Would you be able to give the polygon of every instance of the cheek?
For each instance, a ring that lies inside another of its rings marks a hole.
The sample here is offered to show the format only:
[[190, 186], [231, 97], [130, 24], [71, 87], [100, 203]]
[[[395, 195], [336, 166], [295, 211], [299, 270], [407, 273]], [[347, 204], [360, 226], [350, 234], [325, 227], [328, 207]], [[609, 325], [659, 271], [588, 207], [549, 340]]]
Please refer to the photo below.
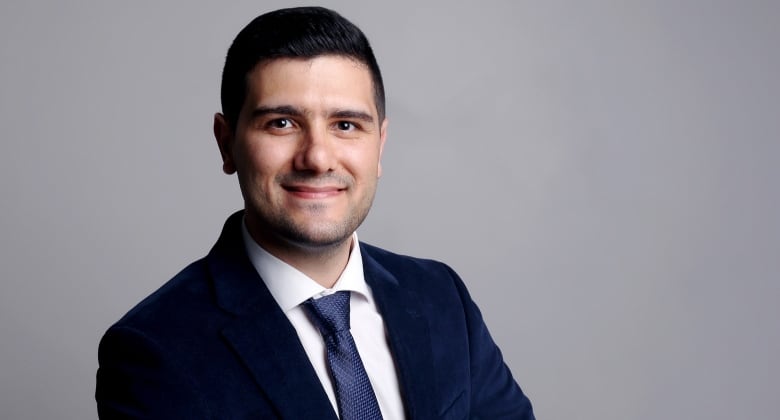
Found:
[[370, 174], [370, 175], [374, 181], [381, 176], [382, 169], [381, 160], [381, 152], [377, 150], [372, 150], [370, 156], [366, 158], [366, 173]]
[[355, 179], [356, 183], [364, 186], [368, 188], [375, 188], [381, 175], [381, 166], [375, 161], [367, 161], [369, 162], [364, 162], [358, 167], [352, 167], [355, 169], [352, 173]]
[[290, 164], [290, 160], [287, 153], [279, 147], [258, 142], [244, 151], [246, 163], [245, 168], [251, 172], [257, 177], [272, 177], [279, 173], [284, 171]]

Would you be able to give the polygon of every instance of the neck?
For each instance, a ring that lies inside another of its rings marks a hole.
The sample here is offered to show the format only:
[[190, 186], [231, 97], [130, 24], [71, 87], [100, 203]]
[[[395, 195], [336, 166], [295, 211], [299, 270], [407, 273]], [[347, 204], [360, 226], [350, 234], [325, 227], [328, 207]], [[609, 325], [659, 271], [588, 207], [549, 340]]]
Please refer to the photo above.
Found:
[[270, 240], [264, 232], [247, 226], [251, 237], [260, 246], [271, 254], [300, 271], [325, 288], [332, 288], [338, 280], [345, 268], [348, 262], [352, 246], [358, 246], [353, 243], [354, 234], [340, 242], [323, 246], [308, 246], [280, 240]]

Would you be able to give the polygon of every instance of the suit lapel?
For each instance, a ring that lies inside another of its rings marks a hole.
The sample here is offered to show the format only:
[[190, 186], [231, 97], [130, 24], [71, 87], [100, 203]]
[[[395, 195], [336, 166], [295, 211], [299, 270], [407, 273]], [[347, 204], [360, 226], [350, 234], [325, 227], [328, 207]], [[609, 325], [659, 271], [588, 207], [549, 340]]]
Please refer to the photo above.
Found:
[[[301, 418], [338, 419], [300, 342], [294, 328], [277, 304], [247, 257], [241, 235], [242, 211], [228, 218], [220, 238], [207, 257], [213, 280], [217, 304], [236, 318], [221, 331], [224, 337], [250, 372], [281, 418]], [[371, 289], [387, 330], [388, 340], [396, 365], [408, 419], [428, 419], [437, 417], [436, 406], [435, 372], [428, 323], [423, 314], [421, 301], [414, 292], [401, 286], [399, 280], [376, 259], [376, 252], [361, 244], [365, 277]]]
[[208, 256], [209, 265], [213, 277], [217, 302], [220, 307], [235, 315], [235, 319], [222, 330], [223, 336], [241, 359], [281, 418], [300, 418], [337, 419], [336, 415], [306, 354], [292, 325], [279, 307], [246, 255], [241, 234], [241, 211], [229, 218], [220, 238]]
[[397, 278], [374, 258], [374, 253], [361, 243], [361, 250], [366, 281], [370, 286], [379, 310], [384, 320], [391, 349], [397, 368], [408, 419], [428, 419], [437, 417], [436, 406], [433, 358], [427, 319], [423, 316], [420, 299], [412, 291], [402, 287]]
[[280, 318], [263, 312], [238, 318], [234, 323], [223, 330], [223, 335], [235, 350], [278, 412], [280, 418], [301, 418], [336, 419], [335, 413], [303, 349], [293, 328], [282, 313]]

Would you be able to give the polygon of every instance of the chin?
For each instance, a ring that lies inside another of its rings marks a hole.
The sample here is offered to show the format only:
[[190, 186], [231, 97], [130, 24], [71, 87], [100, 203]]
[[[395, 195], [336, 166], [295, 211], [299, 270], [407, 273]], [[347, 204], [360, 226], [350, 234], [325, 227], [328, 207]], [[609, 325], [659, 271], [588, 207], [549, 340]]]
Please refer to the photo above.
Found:
[[352, 233], [345, 235], [307, 235], [303, 234], [293, 235], [292, 237], [288, 237], [290, 243], [297, 247], [312, 250], [326, 250], [340, 247], [351, 240]]
[[289, 241], [302, 247], [309, 248], [328, 248], [342, 245], [345, 241], [349, 241], [357, 227], [353, 227], [344, 223], [320, 223], [312, 225], [294, 224], [289, 226], [285, 235]]

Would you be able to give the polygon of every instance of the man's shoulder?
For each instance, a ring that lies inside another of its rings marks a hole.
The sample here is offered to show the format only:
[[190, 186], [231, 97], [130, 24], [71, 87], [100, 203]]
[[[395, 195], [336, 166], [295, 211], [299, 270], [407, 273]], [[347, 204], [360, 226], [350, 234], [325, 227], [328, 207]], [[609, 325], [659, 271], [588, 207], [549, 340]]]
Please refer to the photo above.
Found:
[[421, 296], [435, 296], [453, 295], [447, 291], [460, 295], [465, 287], [461, 279], [451, 267], [443, 262], [433, 259], [415, 257], [396, 253], [368, 244], [361, 242], [361, 251], [364, 262], [364, 269], [367, 275], [375, 279], [393, 279], [389, 281], [396, 283], [406, 290], [414, 292]]
[[159, 327], [176, 323], [183, 318], [187, 318], [205, 307], [213, 307], [211, 295], [211, 289], [206, 259], [202, 258], [190, 264], [128, 311], [115, 325], [143, 330], [153, 330]]
[[416, 257], [397, 253], [364, 242], [360, 242], [361, 252], [365, 257], [369, 257], [385, 267], [392, 267], [397, 270], [417, 270], [443, 272], [447, 272], [452, 273], [452, 269], [446, 264], [438, 260]]

